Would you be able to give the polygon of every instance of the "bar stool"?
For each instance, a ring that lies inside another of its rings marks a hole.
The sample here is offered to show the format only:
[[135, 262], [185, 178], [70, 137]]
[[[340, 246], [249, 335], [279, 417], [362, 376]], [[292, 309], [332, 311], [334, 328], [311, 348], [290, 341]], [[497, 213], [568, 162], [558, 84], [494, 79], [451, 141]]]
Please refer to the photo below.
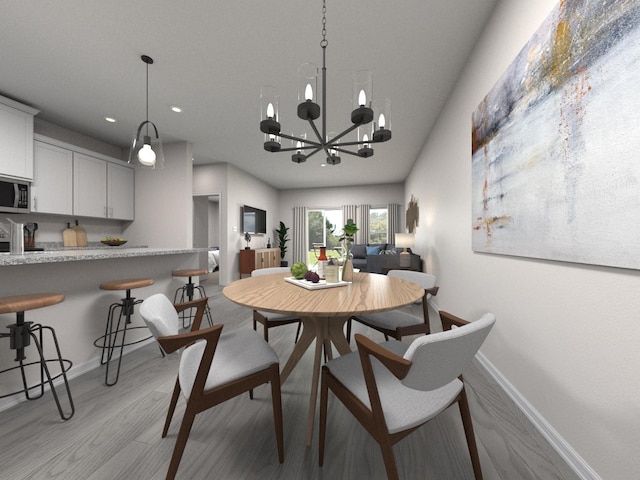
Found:
[[[154, 281], [150, 278], [135, 278], [111, 281], [100, 284], [100, 289], [112, 291], [117, 290], [126, 290], [126, 296], [119, 302], [110, 305], [105, 330], [105, 334], [94, 341], [94, 346], [102, 349], [101, 366], [106, 364], [105, 377], [105, 385], [110, 386], [115, 385], [119, 378], [122, 356], [124, 347], [140, 343], [149, 339], [152, 335], [126, 343], [126, 337], [127, 330], [146, 329], [146, 326], [130, 326], [135, 305], [141, 303], [144, 299], [137, 299], [131, 296], [131, 290], [153, 285]], [[114, 379], [109, 378], [110, 365], [114, 352], [119, 347], [117, 368]], [[118, 310], [117, 323], [114, 316]]]
[[[176, 290], [174, 297], [174, 304], [193, 300], [195, 291], [197, 291], [202, 299], [203, 298], [207, 297], [204, 287], [200, 285], [195, 285], [192, 280], [192, 277], [197, 276], [201, 276], [207, 274], [207, 270], [203, 269], [186, 269], [182, 270], [175, 270], [172, 272], [172, 276], [177, 277], [188, 277], [188, 282], [184, 285]], [[193, 316], [190, 310], [181, 312], [180, 317], [182, 321], [182, 326], [185, 330], [190, 327]], [[205, 315], [210, 326], [213, 326], [213, 322], [209, 305], [205, 305]]]
[[[10, 349], [16, 350], [16, 360], [20, 365], [0, 371], [0, 374], [20, 368], [23, 389], [0, 397], [3, 398], [23, 392], [28, 400], [40, 399], [44, 394], [45, 383], [49, 385], [58, 409], [61, 418], [68, 421], [73, 415], [75, 410], [66, 373], [72, 367], [72, 361], [62, 358], [55, 330], [51, 327], [25, 321], [25, 311], [42, 308], [60, 303], [66, 298], [63, 294], [55, 293], [38, 293], [4, 297], [0, 299], [0, 314], [16, 313], [16, 323], [8, 326], [9, 333], [0, 333], [0, 338], [10, 338]], [[64, 412], [53, 381], [61, 377], [63, 378], [70, 409], [70, 413]], [[24, 368], [31, 365], [40, 365], [40, 382], [32, 386], [28, 386]], [[44, 353], [44, 331], [48, 331], [55, 347], [57, 358], [47, 359]], [[31, 362], [25, 362], [26, 357], [25, 350], [30, 344], [32, 339], [39, 354], [39, 359]], [[48, 365], [51, 361], [58, 364], [61, 372], [52, 376]], [[33, 397], [29, 391], [40, 388], [40, 393]]]

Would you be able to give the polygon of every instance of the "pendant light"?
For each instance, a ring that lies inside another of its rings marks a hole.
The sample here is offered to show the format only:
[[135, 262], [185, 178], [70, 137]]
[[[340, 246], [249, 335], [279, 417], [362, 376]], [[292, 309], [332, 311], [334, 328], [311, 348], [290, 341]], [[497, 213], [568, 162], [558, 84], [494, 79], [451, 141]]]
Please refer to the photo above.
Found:
[[142, 55], [141, 59], [146, 65], [146, 120], [139, 125], [131, 145], [128, 163], [137, 162], [143, 167], [154, 169], [156, 168], [164, 169], [164, 158], [161, 140], [156, 126], [153, 122], [149, 121], [149, 96], [148, 92], [149, 80], [148, 69], [150, 64], [153, 64], [153, 59], [146, 55]]

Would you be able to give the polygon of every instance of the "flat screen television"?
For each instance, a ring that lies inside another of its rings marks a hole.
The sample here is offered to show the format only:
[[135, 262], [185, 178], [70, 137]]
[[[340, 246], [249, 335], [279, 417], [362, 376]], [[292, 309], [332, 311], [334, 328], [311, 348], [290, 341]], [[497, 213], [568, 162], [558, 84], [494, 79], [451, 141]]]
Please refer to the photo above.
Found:
[[258, 234], [266, 234], [266, 212], [267, 211], [246, 205], [241, 207], [242, 231], [243, 233]]

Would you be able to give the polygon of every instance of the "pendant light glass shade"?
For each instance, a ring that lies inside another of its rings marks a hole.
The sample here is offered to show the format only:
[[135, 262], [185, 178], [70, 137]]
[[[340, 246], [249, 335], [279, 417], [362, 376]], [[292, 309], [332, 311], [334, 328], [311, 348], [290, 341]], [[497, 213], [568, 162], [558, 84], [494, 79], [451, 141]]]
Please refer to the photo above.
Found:
[[140, 124], [132, 141], [128, 163], [137, 162], [143, 167], [154, 169], [157, 168], [164, 169], [164, 155], [161, 140], [155, 124], [147, 120]]
[[141, 58], [146, 65], [147, 72], [146, 87], [146, 120], [139, 125], [134, 136], [131, 144], [128, 163], [138, 163], [140, 166], [153, 169], [157, 168], [164, 169], [164, 157], [161, 140], [157, 128], [153, 122], [149, 121], [148, 116], [148, 66], [153, 63], [153, 59], [143, 54]]

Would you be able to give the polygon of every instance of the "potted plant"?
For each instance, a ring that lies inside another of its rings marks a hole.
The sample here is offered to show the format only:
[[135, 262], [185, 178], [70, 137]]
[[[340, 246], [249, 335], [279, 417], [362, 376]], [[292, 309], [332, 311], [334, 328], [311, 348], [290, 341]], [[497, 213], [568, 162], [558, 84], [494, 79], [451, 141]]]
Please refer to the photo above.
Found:
[[279, 228], [275, 230], [276, 234], [277, 234], [280, 251], [281, 261], [281, 266], [284, 267], [288, 266], [288, 262], [284, 260], [287, 248], [286, 244], [289, 240], [288, 235], [289, 227], [286, 227], [284, 223], [280, 220]]
[[353, 221], [352, 219], [348, 219], [343, 228], [343, 233], [339, 240], [344, 242], [345, 248], [345, 259], [343, 263], [342, 280], [349, 282], [353, 280], [353, 264], [350, 257], [350, 253], [351, 245], [353, 244], [355, 235], [359, 229]]

